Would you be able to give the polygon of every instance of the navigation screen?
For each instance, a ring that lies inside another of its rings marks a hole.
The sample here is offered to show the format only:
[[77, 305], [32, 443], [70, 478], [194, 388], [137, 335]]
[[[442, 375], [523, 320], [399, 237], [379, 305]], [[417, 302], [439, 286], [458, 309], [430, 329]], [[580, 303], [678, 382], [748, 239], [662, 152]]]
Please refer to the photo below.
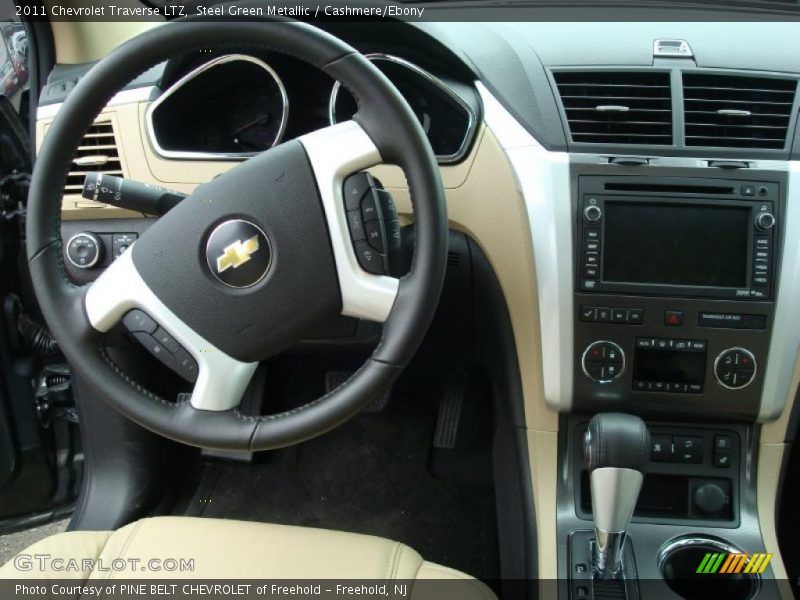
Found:
[[747, 284], [748, 240], [750, 209], [746, 207], [715, 206], [667, 203], [621, 202], [606, 200], [604, 215], [605, 226], [602, 279], [607, 282], [744, 288]]

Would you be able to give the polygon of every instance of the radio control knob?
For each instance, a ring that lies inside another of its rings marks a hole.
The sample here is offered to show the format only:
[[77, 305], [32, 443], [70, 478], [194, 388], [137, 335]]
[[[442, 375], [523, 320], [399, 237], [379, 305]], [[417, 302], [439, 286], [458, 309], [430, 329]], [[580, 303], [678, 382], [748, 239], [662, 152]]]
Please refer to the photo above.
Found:
[[772, 228], [775, 224], [776, 220], [773, 214], [768, 212], [762, 212], [757, 215], [755, 219], [755, 223], [757, 227], [762, 230], [768, 230]]
[[104, 248], [102, 243], [94, 234], [86, 232], [82, 232], [69, 239], [66, 245], [66, 256], [69, 262], [75, 267], [81, 269], [90, 269], [96, 266], [101, 260]]
[[584, 374], [590, 379], [598, 383], [610, 383], [621, 375], [625, 367], [625, 357], [624, 352], [620, 346], [613, 342], [607, 341], [597, 341], [589, 345], [584, 352], [581, 361]]
[[741, 389], [749, 385], [755, 377], [757, 366], [753, 353], [743, 348], [735, 347], [725, 350], [719, 354], [715, 360], [714, 365], [714, 374], [719, 384], [728, 389], [735, 390]]
[[589, 205], [584, 210], [584, 217], [586, 221], [591, 222], [596, 222], [601, 218], [602, 214], [602, 210], [598, 206], [594, 205]]

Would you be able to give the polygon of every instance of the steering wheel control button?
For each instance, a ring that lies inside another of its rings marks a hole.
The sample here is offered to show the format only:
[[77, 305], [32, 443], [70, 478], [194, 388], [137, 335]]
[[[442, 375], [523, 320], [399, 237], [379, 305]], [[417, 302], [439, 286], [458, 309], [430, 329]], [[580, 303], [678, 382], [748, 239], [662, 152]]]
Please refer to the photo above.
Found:
[[367, 192], [374, 186], [373, 179], [369, 173], [365, 172], [360, 172], [349, 177], [345, 180], [343, 188], [343, 194], [346, 210], [360, 210], [362, 200]]
[[366, 241], [357, 241], [354, 245], [357, 259], [361, 267], [369, 273], [382, 275], [386, 273], [387, 265], [386, 256], [372, 248]]
[[387, 222], [386, 223], [386, 234], [387, 248], [389, 252], [394, 252], [400, 250], [402, 243], [402, 233], [400, 224], [398, 220], [392, 220]]
[[170, 353], [175, 354], [181, 347], [179, 343], [167, 332], [162, 328], [158, 328], [153, 335], [157, 342], [166, 348]]
[[378, 207], [379, 203], [377, 195], [373, 189], [363, 198], [361, 206], [362, 214], [365, 222], [376, 221], [380, 220], [381, 214]]
[[736, 390], [744, 388], [752, 382], [755, 376], [757, 366], [754, 355], [748, 350], [743, 348], [731, 348], [720, 353], [716, 359], [714, 365], [714, 373], [718, 383], [724, 387], [732, 390]]
[[598, 341], [589, 345], [584, 352], [582, 358], [582, 365], [584, 373], [587, 377], [598, 383], [609, 383], [618, 378], [624, 370], [625, 364], [624, 353], [621, 347], [614, 342], [606, 341]]
[[149, 353], [155, 357], [166, 366], [174, 370], [175, 368], [175, 363], [173, 355], [150, 334], [143, 332], [134, 332], [133, 336]]
[[270, 244], [264, 231], [251, 222], [239, 219], [224, 222], [215, 228], [208, 237], [206, 248], [206, 255], [208, 266], [213, 276], [224, 285], [234, 288], [249, 288], [263, 280], [270, 268], [272, 255]]
[[98, 265], [102, 257], [103, 251], [103, 246], [100, 240], [92, 233], [83, 232], [76, 235], [69, 239], [66, 245], [66, 255], [69, 262], [75, 267], [81, 269], [90, 269]]
[[158, 328], [157, 323], [142, 311], [137, 309], [127, 313], [123, 319], [123, 325], [131, 332], [142, 332], [150, 334], [154, 333]]
[[384, 233], [383, 228], [379, 222], [367, 222], [365, 226], [367, 241], [372, 248], [381, 253], [385, 253], [386, 246], [384, 238]]
[[347, 211], [347, 217], [350, 234], [353, 241], [358, 241], [366, 239], [366, 235], [362, 216], [360, 210]]
[[390, 193], [382, 189], [378, 189], [377, 191], [382, 220], [387, 221], [398, 220], [398, 215], [395, 203]]

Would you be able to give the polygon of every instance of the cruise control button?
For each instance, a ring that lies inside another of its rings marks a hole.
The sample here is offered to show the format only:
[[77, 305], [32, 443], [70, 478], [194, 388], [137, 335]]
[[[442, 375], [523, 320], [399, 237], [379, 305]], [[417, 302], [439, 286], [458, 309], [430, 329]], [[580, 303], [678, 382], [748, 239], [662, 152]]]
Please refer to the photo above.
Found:
[[123, 319], [123, 325], [131, 332], [144, 332], [149, 334], [155, 332], [158, 327], [155, 321], [148, 316], [147, 314], [140, 310], [133, 310], [128, 312]]
[[385, 256], [375, 250], [365, 241], [359, 241], [354, 244], [356, 256], [359, 263], [362, 268], [369, 273], [382, 275], [386, 273], [386, 265]]
[[343, 188], [343, 194], [347, 211], [360, 209], [362, 199], [371, 186], [372, 182], [371, 176], [365, 172], [360, 172], [348, 177], [345, 182]]
[[385, 243], [382, 228], [380, 222], [368, 222], [365, 224], [366, 238], [370, 246], [381, 253], [385, 253]]
[[348, 210], [347, 217], [351, 238], [354, 241], [364, 240], [366, 235], [364, 228], [364, 224], [360, 210], [354, 210], [349, 212]]
[[196, 381], [198, 373], [198, 367], [193, 357], [184, 349], [180, 348], [174, 357], [175, 365], [175, 371], [182, 377], [188, 381], [193, 383]]
[[167, 332], [162, 328], [158, 328], [158, 329], [153, 336], [159, 344], [163, 346], [170, 352], [174, 354], [181, 348], [180, 344]]

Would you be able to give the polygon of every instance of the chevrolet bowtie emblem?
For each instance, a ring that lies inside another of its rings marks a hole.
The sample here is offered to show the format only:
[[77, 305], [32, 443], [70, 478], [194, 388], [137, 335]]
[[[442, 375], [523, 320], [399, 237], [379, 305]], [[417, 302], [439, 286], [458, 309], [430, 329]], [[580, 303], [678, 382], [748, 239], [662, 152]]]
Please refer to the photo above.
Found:
[[251, 260], [251, 256], [260, 249], [258, 234], [243, 242], [239, 240], [224, 248], [223, 254], [216, 259], [217, 267], [217, 272], [221, 274], [230, 268], [236, 269]]

